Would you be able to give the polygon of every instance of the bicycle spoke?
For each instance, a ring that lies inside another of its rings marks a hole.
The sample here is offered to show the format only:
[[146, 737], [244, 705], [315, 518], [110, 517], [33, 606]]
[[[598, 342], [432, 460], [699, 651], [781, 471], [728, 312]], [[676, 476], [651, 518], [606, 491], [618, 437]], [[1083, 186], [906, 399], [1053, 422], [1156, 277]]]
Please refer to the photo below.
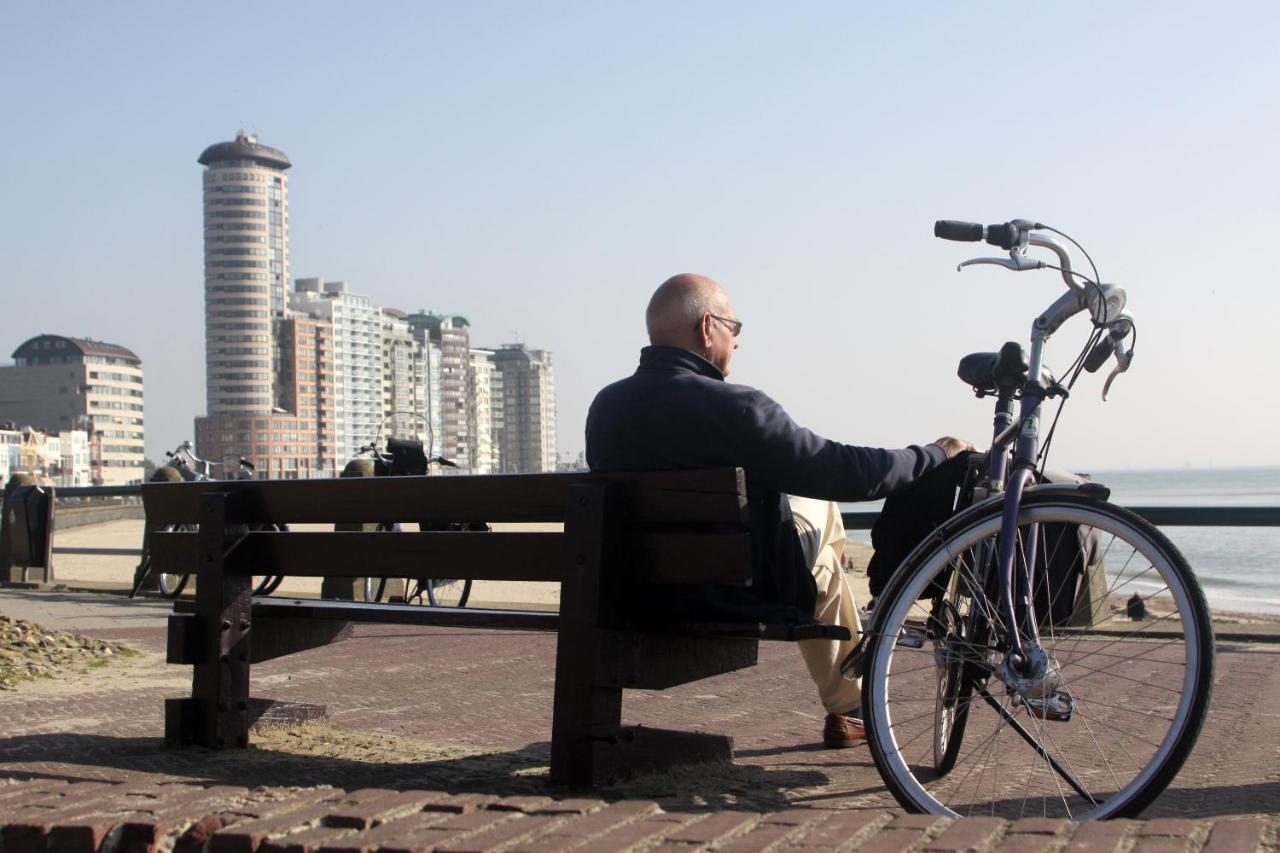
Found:
[[1018, 722], [1016, 718], [999, 703], [985, 688], [981, 688], [979, 692], [983, 699], [999, 714], [1006, 719], [1010, 727], [1024, 739], [1054, 770], [1057, 774], [1083, 798], [1095, 806], [1100, 802], [1094, 799], [1075, 777], [1058, 763], [1031, 734]]

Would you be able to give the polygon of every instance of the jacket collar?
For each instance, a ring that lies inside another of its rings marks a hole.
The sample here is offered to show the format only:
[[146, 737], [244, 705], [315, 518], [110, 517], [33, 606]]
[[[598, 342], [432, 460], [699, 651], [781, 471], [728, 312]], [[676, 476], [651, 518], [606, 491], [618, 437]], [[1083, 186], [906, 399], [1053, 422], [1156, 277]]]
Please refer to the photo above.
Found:
[[681, 348], [669, 346], [652, 345], [644, 347], [641, 351], [639, 370], [654, 369], [667, 370], [675, 372], [686, 371], [723, 382], [725, 376], [716, 366], [700, 356]]

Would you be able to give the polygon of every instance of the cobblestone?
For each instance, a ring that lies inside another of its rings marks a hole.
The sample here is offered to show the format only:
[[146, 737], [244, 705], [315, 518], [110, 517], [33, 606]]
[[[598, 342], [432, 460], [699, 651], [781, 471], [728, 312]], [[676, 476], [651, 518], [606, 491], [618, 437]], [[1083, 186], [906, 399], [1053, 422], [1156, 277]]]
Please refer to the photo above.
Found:
[[759, 667], [659, 693], [627, 692], [623, 707], [627, 722], [731, 733], [736, 739], [736, 763], [647, 778], [578, 796], [548, 784], [554, 636], [361, 625], [351, 641], [254, 666], [255, 695], [328, 704], [332, 726], [271, 732], [246, 751], [164, 750], [162, 699], [189, 692], [189, 669], [163, 666], [164, 629], [131, 625], [115, 631], [98, 627], [91, 636], [126, 640], [144, 653], [71, 680], [26, 682], [0, 695], [0, 835], [5, 853], [27, 850], [140, 850], [347, 853], [400, 850], [591, 851], [971, 850], [1064, 851], [1275, 851], [1280, 778], [1275, 771], [1280, 720], [1268, 711], [1280, 703], [1280, 646], [1230, 647], [1220, 654], [1215, 704], [1201, 741], [1182, 774], [1141, 820], [1079, 825], [1059, 819], [945, 819], [900, 813], [864, 749], [830, 751], [814, 748], [823, 718], [794, 647], [762, 643]]

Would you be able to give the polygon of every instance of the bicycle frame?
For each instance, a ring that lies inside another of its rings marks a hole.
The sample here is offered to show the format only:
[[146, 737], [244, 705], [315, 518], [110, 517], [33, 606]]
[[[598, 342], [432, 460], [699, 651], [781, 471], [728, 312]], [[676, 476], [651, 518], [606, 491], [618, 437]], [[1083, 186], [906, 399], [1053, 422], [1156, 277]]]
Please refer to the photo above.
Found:
[[[1058, 256], [1069, 291], [1058, 298], [1032, 325], [1027, 378], [1021, 390], [1021, 403], [1017, 419], [1013, 419], [1013, 395], [1003, 389], [997, 396], [992, 445], [988, 453], [988, 481], [992, 492], [1004, 491], [1002, 527], [996, 566], [1001, 613], [1010, 629], [1009, 662], [1025, 676], [1024, 668], [1031, 667], [1028, 649], [1039, 649], [1040, 643], [1038, 622], [1032, 592], [1032, 571], [1035, 564], [1038, 544], [1037, 527], [1033, 525], [1024, 563], [1026, 571], [1017, 571], [1014, 560], [1019, 516], [1024, 491], [1034, 475], [1040, 444], [1040, 410], [1049, 392], [1042, 379], [1044, 348], [1051, 335], [1071, 316], [1090, 309], [1089, 292], [1071, 279], [1069, 254], [1051, 238], [1031, 234], [1026, 242], [1053, 250]], [[1100, 309], [1105, 320], [1109, 309], [1104, 302]], [[1099, 290], [1104, 301], [1107, 295]]]

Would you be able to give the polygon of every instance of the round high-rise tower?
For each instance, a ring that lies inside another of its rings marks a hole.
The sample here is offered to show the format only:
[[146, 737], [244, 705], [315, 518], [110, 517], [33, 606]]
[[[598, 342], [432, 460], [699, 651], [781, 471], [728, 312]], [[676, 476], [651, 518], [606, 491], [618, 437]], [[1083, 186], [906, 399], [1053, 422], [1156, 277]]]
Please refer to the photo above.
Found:
[[197, 161], [206, 168], [203, 175], [207, 415], [236, 413], [269, 414], [275, 405], [273, 386], [274, 321], [285, 315], [287, 284], [289, 278], [287, 176], [291, 163], [282, 151], [260, 144], [255, 136], [239, 132], [234, 140], [207, 147]]

